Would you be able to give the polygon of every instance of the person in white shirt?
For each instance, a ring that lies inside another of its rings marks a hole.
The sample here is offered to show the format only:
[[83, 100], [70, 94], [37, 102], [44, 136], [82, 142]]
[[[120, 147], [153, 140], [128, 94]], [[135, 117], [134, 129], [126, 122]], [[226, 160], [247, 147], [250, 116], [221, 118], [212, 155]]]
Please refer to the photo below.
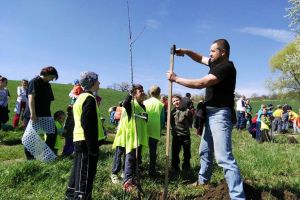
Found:
[[[18, 128], [18, 125], [20, 117], [20, 115], [22, 119], [22, 115], [23, 115], [26, 108], [27, 106], [28, 108], [28, 84], [29, 84], [28, 80], [23, 79], [21, 82], [21, 85], [17, 87], [17, 93], [18, 95], [15, 108], [14, 110], [15, 114], [13, 118], [13, 126], [15, 129]], [[23, 128], [26, 128], [24, 125], [23, 126]]]
[[245, 117], [245, 113], [246, 109], [245, 104], [245, 96], [241, 96], [239, 100], [236, 103], [236, 111], [237, 119], [236, 128], [242, 130], [244, 127], [245, 129], [245, 121], [246, 123]]

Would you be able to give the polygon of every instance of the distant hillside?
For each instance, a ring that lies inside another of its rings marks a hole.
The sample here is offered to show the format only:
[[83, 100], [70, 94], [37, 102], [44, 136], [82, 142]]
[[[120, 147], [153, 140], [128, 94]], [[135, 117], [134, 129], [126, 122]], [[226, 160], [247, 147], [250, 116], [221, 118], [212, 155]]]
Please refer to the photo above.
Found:
[[[73, 87], [73, 85], [69, 84], [65, 84], [51, 83], [54, 94], [55, 99], [51, 106], [51, 110], [53, 115], [55, 111], [60, 110], [66, 111], [66, 109], [70, 101], [70, 99], [68, 95]], [[109, 107], [113, 106], [118, 104], [119, 101], [124, 99], [127, 93], [113, 90], [111, 89], [100, 89], [98, 93], [102, 98], [101, 106], [100, 108], [101, 116], [106, 118], [107, 120], [109, 119], [108, 112]], [[13, 110], [14, 110], [16, 100], [17, 96], [17, 87], [20, 83], [20, 81], [9, 80], [8, 84], [8, 88], [10, 92], [11, 97], [9, 101], [10, 117], [10, 121], [7, 123], [9, 124], [13, 123], [11, 121], [14, 114]]]

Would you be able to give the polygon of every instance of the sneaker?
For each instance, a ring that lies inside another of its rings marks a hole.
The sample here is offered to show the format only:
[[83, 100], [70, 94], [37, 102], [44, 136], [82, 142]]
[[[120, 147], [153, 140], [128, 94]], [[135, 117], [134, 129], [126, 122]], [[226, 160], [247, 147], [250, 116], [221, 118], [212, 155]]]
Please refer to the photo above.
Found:
[[111, 180], [113, 184], [117, 184], [120, 183], [119, 177], [115, 174], [111, 174]]
[[124, 179], [125, 175], [123, 171], [121, 174], [121, 178]]
[[135, 186], [135, 185], [132, 180], [133, 179], [130, 179], [124, 183], [123, 186], [123, 190], [126, 192], [132, 192], [134, 190]]

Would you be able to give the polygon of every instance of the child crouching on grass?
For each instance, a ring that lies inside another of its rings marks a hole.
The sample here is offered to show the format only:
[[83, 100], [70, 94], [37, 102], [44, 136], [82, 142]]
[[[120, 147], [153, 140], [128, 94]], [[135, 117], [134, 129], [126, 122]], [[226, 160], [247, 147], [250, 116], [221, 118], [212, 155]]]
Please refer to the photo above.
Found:
[[54, 148], [54, 152], [57, 156], [58, 155], [58, 151], [62, 151], [64, 142], [64, 136], [63, 138], [64, 129], [64, 125], [66, 116], [65, 112], [60, 110], [54, 113], [55, 126], [56, 132], [56, 140]]
[[[64, 112], [60, 110], [58, 111], [54, 113], [55, 131], [56, 138], [55, 139], [55, 144], [53, 149], [53, 153], [54, 152], [56, 156], [61, 149], [62, 151], [64, 140], [63, 135], [64, 129], [65, 117], [66, 117]], [[44, 134], [44, 140], [46, 141], [48, 136], [47, 134]]]
[[73, 140], [75, 149], [74, 152], [74, 162], [66, 193], [66, 199], [81, 199], [88, 200], [92, 199], [93, 182], [96, 174], [97, 165], [99, 153], [99, 141], [104, 139], [102, 124], [100, 117], [100, 113], [93, 92], [98, 91], [100, 83], [99, 83], [97, 74], [93, 72], [83, 72], [80, 76], [80, 83], [84, 90], [84, 92], [79, 95], [73, 106], [73, 110], [75, 126], [73, 133]]
[[190, 168], [191, 148], [191, 143], [189, 127], [189, 122], [192, 117], [191, 111], [190, 113], [188, 109], [182, 107], [182, 100], [181, 96], [177, 95], [173, 95], [175, 96], [172, 96], [172, 103], [174, 107], [174, 108], [171, 112], [171, 123], [173, 140], [172, 141], [172, 169], [175, 173], [179, 173], [180, 171], [179, 162], [180, 164], [179, 154], [181, 149], [181, 145], [183, 148], [183, 154], [184, 160], [182, 166], [182, 170], [186, 172], [191, 169]]

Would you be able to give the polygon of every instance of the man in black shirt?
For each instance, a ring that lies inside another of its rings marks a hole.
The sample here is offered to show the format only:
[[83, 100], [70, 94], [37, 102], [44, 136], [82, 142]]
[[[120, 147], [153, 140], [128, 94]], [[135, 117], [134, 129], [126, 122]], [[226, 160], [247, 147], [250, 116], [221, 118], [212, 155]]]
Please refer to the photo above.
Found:
[[[45, 141], [49, 148], [53, 151], [56, 139], [54, 118], [51, 115], [51, 103], [54, 99], [54, 97], [51, 86], [49, 82], [58, 79], [58, 72], [53, 66], [49, 66], [42, 69], [39, 76], [37, 76], [29, 82], [28, 94], [30, 115], [30, 119], [29, 124], [26, 129], [22, 140], [25, 147], [25, 152], [27, 159], [33, 159], [33, 157], [40, 159], [38, 154], [42, 155], [47, 153], [40, 153], [39, 150], [41, 148], [37, 148], [36, 141], [31, 140], [30, 134], [35, 134], [42, 130], [42, 131], [46, 132], [46, 141]], [[47, 160], [47, 156], [44, 158], [40, 158], [43, 160]], [[50, 159], [53, 156], [49, 156]]]
[[206, 106], [206, 116], [205, 131], [202, 137], [200, 146], [201, 166], [199, 173], [199, 180], [193, 185], [200, 185], [208, 183], [212, 175], [213, 161], [213, 154], [215, 154], [217, 164], [223, 168], [226, 181], [227, 182], [231, 199], [245, 199], [245, 195], [242, 180], [238, 166], [233, 156], [231, 142], [232, 125], [231, 116], [236, 114], [232, 112], [234, 104], [234, 94], [236, 79], [236, 70], [233, 63], [229, 60], [230, 46], [226, 39], [221, 39], [214, 41], [210, 48], [210, 57], [205, 57], [200, 54], [187, 49], [176, 49], [176, 55], [180, 56], [187, 55], [195, 61], [210, 67], [209, 74], [199, 79], [186, 79], [178, 76], [172, 71], [167, 72], [167, 77], [170, 81], [175, 82], [186, 87], [198, 89], [206, 88], [205, 104]]

